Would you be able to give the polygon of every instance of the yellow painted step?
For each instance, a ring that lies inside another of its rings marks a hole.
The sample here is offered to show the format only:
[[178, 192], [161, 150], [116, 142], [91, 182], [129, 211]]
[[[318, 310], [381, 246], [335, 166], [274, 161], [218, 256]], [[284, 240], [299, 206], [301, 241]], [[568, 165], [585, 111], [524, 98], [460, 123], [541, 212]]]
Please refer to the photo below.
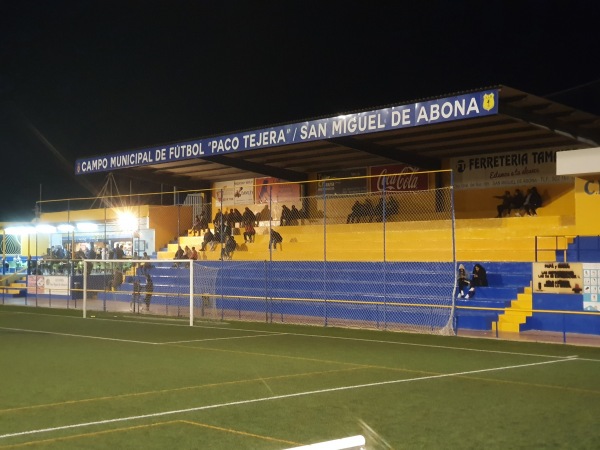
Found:
[[532, 291], [531, 287], [526, 287], [523, 293], [519, 293], [516, 300], [511, 302], [511, 306], [505, 309], [505, 313], [499, 316], [499, 319], [496, 325], [499, 331], [520, 332], [520, 325], [525, 323], [528, 317], [532, 316]]

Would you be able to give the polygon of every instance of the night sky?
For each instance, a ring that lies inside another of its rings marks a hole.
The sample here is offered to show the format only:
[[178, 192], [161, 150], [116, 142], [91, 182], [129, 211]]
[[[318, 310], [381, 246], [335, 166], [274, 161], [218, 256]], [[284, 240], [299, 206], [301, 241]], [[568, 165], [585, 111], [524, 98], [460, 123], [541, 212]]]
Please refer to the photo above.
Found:
[[597, 67], [600, 9], [595, 1], [485, 1], [342, 2], [312, 1], [122, 1], [0, 0], [0, 141], [3, 195], [0, 204], [0, 220], [32, 220], [35, 201], [96, 195], [107, 175], [74, 176], [75, 158], [148, 147], [159, 144], [359, 110], [503, 84], [600, 115], [600, 77]]

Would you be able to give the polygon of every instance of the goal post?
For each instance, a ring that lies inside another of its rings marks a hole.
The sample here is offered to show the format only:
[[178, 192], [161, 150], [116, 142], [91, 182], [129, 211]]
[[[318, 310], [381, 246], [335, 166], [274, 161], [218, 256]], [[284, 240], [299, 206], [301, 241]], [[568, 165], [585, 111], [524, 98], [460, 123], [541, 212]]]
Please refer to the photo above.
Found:
[[216, 296], [216, 282], [219, 269], [215, 267], [211, 267], [204, 265], [195, 260], [190, 266], [190, 316], [190, 326], [192, 326], [196, 316], [195, 312], [198, 312], [200, 317], [205, 318], [217, 319]]
[[83, 318], [87, 317], [95, 312], [144, 314], [184, 318], [189, 318], [190, 326], [198, 319], [208, 320], [217, 319], [215, 291], [218, 268], [205, 265], [198, 261], [186, 260], [81, 260], [76, 265], [73, 277], [73, 295], [83, 299]]

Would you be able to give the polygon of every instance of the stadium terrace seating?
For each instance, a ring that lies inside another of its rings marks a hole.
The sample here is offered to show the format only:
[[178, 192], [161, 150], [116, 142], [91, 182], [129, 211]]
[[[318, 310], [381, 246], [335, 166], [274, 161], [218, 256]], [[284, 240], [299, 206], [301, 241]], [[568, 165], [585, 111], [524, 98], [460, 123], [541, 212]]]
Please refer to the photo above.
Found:
[[[324, 245], [326, 245], [327, 261], [383, 261], [402, 261], [451, 261], [453, 256], [451, 246], [450, 221], [438, 220], [383, 223], [334, 224], [325, 227], [321, 224], [277, 227], [284, 239], [284, 251], [268, 252], [268, 227], [256, 227], [255, 243], [244, 244], [242, 234], [233, 234], [239, 246], [233, 260], [255, 261], [270, 260], [289, 261], [324, 260]], [[552, 230], [552, 234], [561, 235], [573, 234], [573, 224], [571, 219], [560, 216], [538, 216], [497, 219], [468, 219], [456, 220], [456, 259], [468, 261], [502, 261], [531, 262], [536, 260], [536, 236], [544, 235], [546, 230]], [[202, 236], [187, 236], [179, 238], [179, 244], [201, 249]], [[158, 253], [158, 259], [171, 259], [177, 248], [177, 243], [173, 243]], [[212, 251], [200, 252], [200, 259], [205, 261], [218, 260], [220, 256], [220, 247]], [[554, 260], [556, 253], [553, 249], [546, 260]]]

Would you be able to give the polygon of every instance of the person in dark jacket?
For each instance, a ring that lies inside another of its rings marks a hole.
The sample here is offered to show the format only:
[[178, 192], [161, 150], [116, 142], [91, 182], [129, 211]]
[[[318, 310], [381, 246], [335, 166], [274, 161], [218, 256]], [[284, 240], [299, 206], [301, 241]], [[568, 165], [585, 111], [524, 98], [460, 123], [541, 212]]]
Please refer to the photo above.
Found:
[[522, 207], [525, 200], [525, 197], [520, 189], [516, 189], [514, 194], [512, 198], [511, 208], [517, 211], [519, 211]]
[[206, 248], [209, 243], [214, 242], [214, 236], [210, 229], [207, 229], [206, 233], [204, 235], [202, 244], [201, 249], [202, 252], [206, 251]]
[[508, 190], [501, 196], [495, 196], [493, 197], [502, 200], [502, 203], [497, 206], [497, 218], [504, 217], [506, 215], [510, 215], [511, 210], [513, 201], [513, 198]]
[[272, 247], [274, 251], [275, 250], [278, 243], [281, 245], [283, 239], [280, 233], [276, 231], [273, 229], [270, 230], [269, 251]]
[[220, 260], [231, 260], [234, 252], [237, 248], [237, 244], [233, 236], [228, 236], [227, 240], [223, 247], [222, 246], [221, 256]]
[[487, 276], [485, 268], [480, 264], [475, 264], [473, 270], [471, 280], [471, 286], [488, 286]]
[[536, 211], [542, 204], [542, 200], [540, 195], [538, 192], [536, 187], [531, 187], [528, 191], [522, 208], [527, 215], [533, 216], [538, 215]]
[[154, 290], [153, 283], [151, 276], [148, 273], [146, 276], [146, 281], [145, 292], [146, 290], [145, 298], [146, 310], [149, 310], [149, 307], [151, 302], [151, 298]]

